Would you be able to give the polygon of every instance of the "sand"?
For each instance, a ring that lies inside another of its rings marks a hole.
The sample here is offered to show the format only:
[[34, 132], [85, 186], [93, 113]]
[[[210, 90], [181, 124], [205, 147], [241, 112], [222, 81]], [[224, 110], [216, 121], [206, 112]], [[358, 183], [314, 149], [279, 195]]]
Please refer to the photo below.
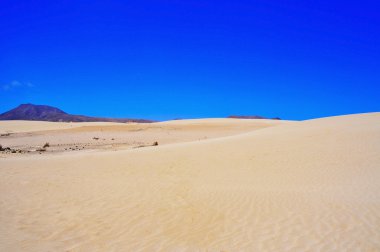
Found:
[[[296, 122], [276, 122], [263, 128], [264, 121], [231, 119], [168, 122], [163, 127], [174, 125], [172, 130], [156, 130], [156, 137], [176, 130], [199, 138], [203, 129], [212, 139], [190, 139], [173, 141], [157, 146], [112, 151], [100, 149], [89, 151], [67, 151], [38, 154], [4, 155], [0, 160], [0, 251], [380, 251], [380, 113], [369, 113]], [[73, 129], [61, 129], [65, 131], [88, 133], [92, 129], [80, 127]]]
[[87, 126], [101, 126], [119, 125], [119, 123], [99, 122], [79, 122], [75, 123], [71, 122], [58, 122], [36, 121], [9, 120], [11, 121], [0, 121], [0, 134], [26, 132], [44, 131], [51, 130], [57, 130], [68, 129]]
[[[49, 143], [49, 147], [44, 154], [78, 151], [91, 151], [98, 150], [103, 151], [108, 150], [110, 151], [150, 146], [156, 141], [161, 145], [175, 143], [206, 140], [207, 139], [233, 135], [282, 124], [289, 124], [295, 122], [272, 120], [248, 120], [226, 119], [195, 119], [193, 120], [180, 120], [155, 123], [72, 123], [39, 122], [31, 121], [6, 121], [0, 122], [0, 143], [4, 146], [32, 154], [45, 145], [45, 143]], [[0, 153], [1, 158], [6, 153]]]

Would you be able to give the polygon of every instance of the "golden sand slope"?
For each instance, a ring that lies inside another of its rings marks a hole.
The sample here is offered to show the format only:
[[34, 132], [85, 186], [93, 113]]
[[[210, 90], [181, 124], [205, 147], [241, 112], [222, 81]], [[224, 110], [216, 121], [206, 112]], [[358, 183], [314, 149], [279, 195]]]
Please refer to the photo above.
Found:
[[121, 123], [101, 122], [76, 122], [72, 123], [62, 122], [58, 122], [36, 121], [10, 120], [8, 121], [0, 121], [0, 133], [2, 134], [7, 133], [30, 132], [38, 131], [55, 130], [69, 129], [78, 127], [89, 126], [117, 125]]
[[289, 122], [290, 121], [278, 120], [269, 120], [265, 119], [257, 120], [248, 119], [244, 120], [225, 118], [214, 118], [210, 119], [201, 119], [179, 120], [168, 121], [153, 123], [123, 123], [101, 122], [58, 122], [36, 121], [13, 120], [5, 121], [0, 121], [0, 134], [10, 133], [31, 132], [41, 131], [64, 130], [71, 129], [74, 131], [98, 131], [103, 130], [114, 131], [137, 130], [152, 128], [159, 128], [172, 126], [172, 129], [178, 129], [175, 127], [180, 127], [180, 129], [205, 128], [214, 128], [212, 127], [225, 128], [245, 128], [248, 126], [256, 128], [260, 128], [266, 126], [277, 125]]
[[[296, 123], [296, 122], [273, 120], [249, 120], [227, 119], [195, 119], [193, 120], [181, 120], [156, 123], [74, 123], [61, 123], [45, 122], [23, 121], [0, 121], [0, 132], [14, 132], [9, 134], [2, 134], [0, 137], [0, 143], [4, 147], [8, 147], [25, 151], [22, 155], [40, 154], [36, 150], [40, 149], [47, 141], [50, 146], [44, 154], [44, 155], [52, 153], [92, 150], [114, 150], [135, 148], [141, 146], [148, 146], [157, 141], [160, 145], [183, 142], [198, 141], [207, 139], [233, 135], [273, 126], [285, 124]], [[0, 158], [8, 156], [4, 153], [0, 153]]]
[[221, 138], [199, 142], [176, 144], [123, 151], [92, 154], [86, 153], [8, 158], [0, 160], [0, 251], [380, 251], [380, 113], [373, 113], [312, 120], [294, 124], [276, 126], [236, 136]]

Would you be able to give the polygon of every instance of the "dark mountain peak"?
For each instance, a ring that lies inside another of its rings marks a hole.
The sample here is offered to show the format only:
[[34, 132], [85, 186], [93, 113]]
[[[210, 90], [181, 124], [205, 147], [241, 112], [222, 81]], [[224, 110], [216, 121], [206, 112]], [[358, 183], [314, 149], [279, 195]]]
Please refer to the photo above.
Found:
[[67, 114], [67, 113], [55, 107], [50, 106], [46, 105], [37, 105], [29, 103], [25, 104], [20, 104], [19, 106], [12, 110], [10, 111], [13, 111], [21, 113], [36, 113], [34, 114], [48, 113]]
[[57, 121], [66, 122], [102, 122], [100, 121], [109, 122], [153, 122], [149, 120], [137, 119], [128, 119], [104, 118], [92, 117], [80, 115], [72, 115], [65, 112], [55, 107], [50, 106], [46, 105], [38, 105], [27, 103], [29, 104], [22, 104], [15, 108], [11, 110], [0, 115], [0, 120], [25, 120], [46, 121], [50, 121], [59, 122]]
[[68, 114], [57, 108], [49, 106], [43, 105], [26, 104], [22, 104], [17, 107], [11, 110], [0, 115], [0, 120], [37, 120], [50, 121], [54, 121], [53, 118], [57, 118], [60, 116], [64, 116]]

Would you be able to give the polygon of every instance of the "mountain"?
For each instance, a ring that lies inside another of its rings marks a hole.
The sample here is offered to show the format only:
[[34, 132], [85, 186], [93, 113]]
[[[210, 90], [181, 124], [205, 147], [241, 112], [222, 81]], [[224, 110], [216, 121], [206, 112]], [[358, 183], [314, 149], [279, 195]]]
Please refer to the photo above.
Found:
[[125, 118], [121, 119], [115, 118], [109, 118], [93, 117], [81, 115], [75, 115], [69, 114], [57, 108], [51, 106], [43, 105], [26, 104], [22, 104], [17, 107], [11, 110], [0, 115], [0, 120], [30, 120], [41, 121], [64, 122], [132, 122], [149, 123], [154, 121], [149, 120], [139, 119], [133, 119]]
[[278, 117], [272, 118], [268, 118], [261, 116], [253, 115], [255, 116], [243, 116], [231, 115], [226, 118], [229, 118], [244, 119], [269, 119], [276, 120], [280, 120], [282, 119]]

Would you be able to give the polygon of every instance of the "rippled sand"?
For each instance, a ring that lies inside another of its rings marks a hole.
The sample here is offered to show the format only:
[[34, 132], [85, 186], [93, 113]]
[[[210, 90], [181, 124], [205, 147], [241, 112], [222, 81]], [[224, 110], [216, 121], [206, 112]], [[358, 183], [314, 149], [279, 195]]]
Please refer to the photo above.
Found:
[[251, 132], [205, 140], [126, 150], [87, 153], [81, 152], [44, 155], [8, 156], [0, 160], [0, 251], [380, 251], [380, 112], [327, 118], [291, 123], [282, 123], [266, 128], [253, 128]]

